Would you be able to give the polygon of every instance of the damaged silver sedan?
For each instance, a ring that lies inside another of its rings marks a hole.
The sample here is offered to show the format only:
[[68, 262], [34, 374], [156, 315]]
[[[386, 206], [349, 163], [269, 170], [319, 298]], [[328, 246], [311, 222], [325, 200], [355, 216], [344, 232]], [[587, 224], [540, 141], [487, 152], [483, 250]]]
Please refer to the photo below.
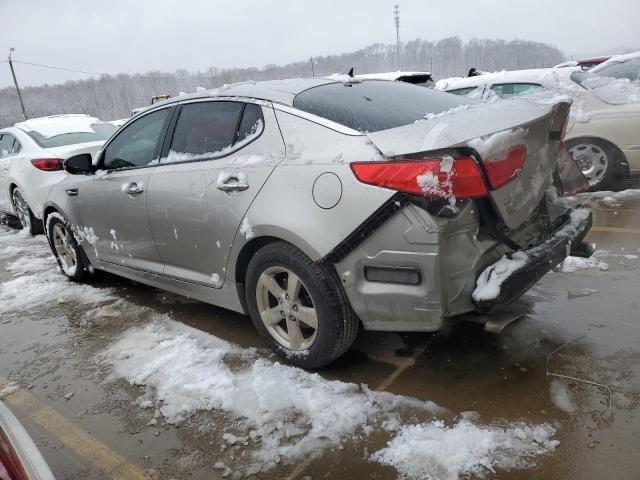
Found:
[[587, 256], [582, 241], [591, 224], [591, 212], [567, 207], [562, 196], [588, 187], [562, 143], [570, 104], [561, 102], [514, 101], [480, 105], [450, 94], [396, 82], [332, 77], [248, 83], [166, 100], [129, 120], [94, 157], [83, 154], [66, 160], [65, 170], [72, 175], [53, 190], [45, 209], [46, 233], [63, 273], [74, 281], [85, 281], [95, 268], [250, 315], [258, 331], [269, 340], [274, 350], [302, 368], [317, 368], [332, 362], [350, 347], [359, 329], [413, 332], [437, 331], [448, 319], [472, 312], [488, 312], [517, 298], [573, 250]]

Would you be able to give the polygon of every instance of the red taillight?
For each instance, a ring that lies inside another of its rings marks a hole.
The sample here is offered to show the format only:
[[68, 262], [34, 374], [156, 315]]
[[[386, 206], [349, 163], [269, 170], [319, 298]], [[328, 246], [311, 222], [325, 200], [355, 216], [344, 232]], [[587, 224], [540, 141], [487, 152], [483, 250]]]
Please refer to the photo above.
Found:
[[64, 163], [63, 159], [57, 158], [40, 158], [36, 159], [32, 159], [31, 162], [34, 166], [40, 170], [45, 171], [56, 171], [63, 170], [63, 163]]
[[486, 159], [483, 163], [490, 184], [493, 189], [497, 189], [504, 185], [521, 173], [526, 159], [526, 146], [522, 145], [518, 145], [509, 149], [503, 159]]
[[351, 164], [352, 170], [360, 182], [391, 189], [402, 192], [424, 196], [450, 199], [455, 198], [480, 198], [488, 195], [488, 191], [479, 167], [474, 158], [466, 157], [455, 159], [451, 157], [429, 158], [420, 160], [381, 162], [357, 162]]

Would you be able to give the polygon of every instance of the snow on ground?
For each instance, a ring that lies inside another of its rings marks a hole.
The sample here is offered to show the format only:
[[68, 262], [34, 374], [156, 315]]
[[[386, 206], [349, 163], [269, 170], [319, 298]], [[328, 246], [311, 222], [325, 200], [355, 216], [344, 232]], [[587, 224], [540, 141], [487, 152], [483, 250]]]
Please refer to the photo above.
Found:
[[441, 420], [426, 424], [404, 426], [396, 437], [388, 443], [387, 447], [373, 454], [372, 458], [380, 463], [393, 466], [397, 469], [402, 478], [419, 478], [433, 480], [454, 480], [471, 475], [483, 477], [487, 473], [502, 469], [526, 468], [533, 465], [533, 457], [552, 452], [560, 442], [551, 439], [556, 429], [548, 423], [532, 427], [523, 423], [517, 423], [506, 426], [477, 426], [468, 420], [464, 419], [449, 428]]
[[593, 269], [598, 270], [605, 271], [609, 269], [609, 265], [607, 263], [600, 260], [597, 257], [593, 256], [589, 258], [585, 258], [569, 256], [565, 260], [562, 268], [562, 272], [567, 273], [571, 273], [575, 272], [579, 270], [584, 270]]
[[41, 235], [34, 237], [30, 236], [27, 232], [14, 230], [4, 225], [0, 225], [0, 260], [15, 259], [6, 264], [6, 270], [11, 274], [11, 278], [4, 280], [0, 285], [0, 314], [20, 313], [32, 308], [42, 307], [54, 303], [62, 303], [72, 301], [85, 304], [98, 304], [111, 301], [116, 299], [108, 289], [101, 289], [68, 281], [58, 270], [57, 264], [51, 253], [45, 237]]
[[[150, 387], [145, 395], [154, 394], [162, 403], [160, 411], [169, 423], [179, 423], [200, 410], [222, 411], [233, 419], [233, 427], [222, 435], [227, 444], [250, 444], [254, 471], [268, 469], [281, 461], [291, 462], [323, 448], [340, 447], [344, 441], [363, 440], [375, 430], [392, 435], [401, 432], [387, 447], [371, 456], [373, 460], [395, 466], [403, 476], [420, 478], [424, 471], [431, 472], [434, 479], [458, 478], [459, 474], [529, 466], [531, 457], [551, 452], [558, 443], [551, 440], [556, 430], [548, 425], [530, 426], [519, 423], [499, 427], [475, 425], [468, 420], [462, 420], [449, 427], [435, 417], [447, 411], [431, 402], [389, 393], [374, 391], [363, 385], [327, 380], [316, 374], [261, 358], [255, 350], [242, 348], [162, 316], [143, 327], [130, 328], [99, 357], [102, 362], [111, 365], [115, 376], [127, 379], [130, 383]], [[433, 418], [428, 422], [412, 426], [416, 413]], [[408, 457], [414, 462], [407, 466]]]
[[[279, 462], [292, 462], [322, 449], [340, 447], [345, 442], [364, 441], [374, 431], [390, 437], [388, 445], [371, 456], [371, 460], [395, 466], [402, 476], [441, 479], [454, 479], [465, 474], [530, 466], [534, 456], [550, 453], [558, 443], [550, 439], [556, 431], [549, 425], [528, 425], [518, 422], [499, 426], [483, 426], [468, 417], [448, 425], [441, 419], [450, 416], [446, 410], [431, 402], [385, 392], [371, 390], [368, 386], [325, 379], [319, 375], [268, 360], [253, 349], [242, 348], [161, 315], [155, 315], [148, 324], [129, 328], [98, 356], [98, 360], [112, 369], [112, 375], [147, 388], [139, 408], [153, 405], [153, 397], [162, 404], [152, 422], [163, 416], [168, 423], [180, 423], [198, 411], [211, 410], [223, 413], [230, 421], [221, 438], [229, 445], [247, 445], [248, 455], [236, 468], [245, 472], [271, 469]], [[81, 321], [110, 321], [119, 317], [119, 309], [127, 306], [128, 301], [114, 298], [112, 290], [72, 283], [59, 273], [44, 236], [33, 237], [0, 224], [0, 260], [7, 268], [0, 287], [0, 314], [22, 313], [31, 308], [42, 308], [59, 302], [72, 301], [91, 306]]]
[[579, 203], [586, 204], [592, 204], [598, 202], [608, 205], [617, 206], [628, 200], [636, 200], [640, 199], [640, 189], [629, 189], [617, 192], [607, 191], [590, 192], [578, 194], [572, 197], [568, 197], [568, 200], [573, 204]]

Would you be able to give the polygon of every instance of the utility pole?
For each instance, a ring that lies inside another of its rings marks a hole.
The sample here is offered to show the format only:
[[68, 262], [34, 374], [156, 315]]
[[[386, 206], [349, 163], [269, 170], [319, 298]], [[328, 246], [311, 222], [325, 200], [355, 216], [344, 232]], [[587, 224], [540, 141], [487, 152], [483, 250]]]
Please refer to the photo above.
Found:
[[314, 62], [313, 57], [310, 57], [311, 68], [312, 72], [312, 77], [315, 77], [314, 64]]
[[11, 71], [17, 94], [21, 108], [24, 120], [27, 120], [27, 116], [26, 112], [19, 87], [14, 70], [12, 60], [12, 53], [15, 49], [11, 46], [8, 61]]
[[394, 7], [394, 21], [396, 29], [396, 46], [397, 68], [399, 72], [401, 70], [400, 55], [400, 39], [399, 35], [400, 19], [399, 5], [397, 3]]

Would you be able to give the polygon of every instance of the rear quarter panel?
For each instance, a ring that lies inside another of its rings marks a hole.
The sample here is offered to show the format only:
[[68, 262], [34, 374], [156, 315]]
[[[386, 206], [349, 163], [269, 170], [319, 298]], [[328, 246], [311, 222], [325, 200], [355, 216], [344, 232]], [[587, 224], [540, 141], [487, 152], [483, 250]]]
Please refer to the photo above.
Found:
[[[346, 135], [288, 113], [276, 111], [277, 117], [286, 147], [286, 158], [279, 164], [262, 189], [245, 216], [247, 223], [251, 228], [251, 236], [238, 232], [231, 257], [231, 266], [235, 262], [241, 249], [253, 237], [270, 236], [282, 239], [298, 247], [313, 260], [318, 260], [326, 255], [393, 195], [393, 191], [363, 184], [357, 181], [350, 168], [350, 162], [382, 159], [379, 151], [363, 136]], [[314, 199], [314, 184], [323, 175], [336, 175], [340, 184], [339, 192], [329, 192], [329, 197], [333, 196], [336, 204], [330, 208], [321, 208]]]

